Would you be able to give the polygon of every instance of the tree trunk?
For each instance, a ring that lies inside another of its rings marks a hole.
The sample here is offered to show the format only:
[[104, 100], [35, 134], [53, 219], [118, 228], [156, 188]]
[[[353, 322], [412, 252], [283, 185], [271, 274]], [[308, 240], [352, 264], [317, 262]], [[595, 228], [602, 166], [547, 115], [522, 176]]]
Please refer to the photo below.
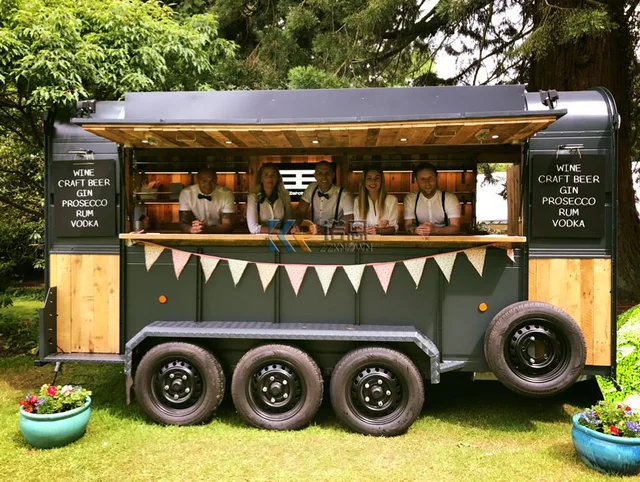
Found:
[[[582, 90], [598, 86], [606, 87], [612, 92], [621, 118], [618, 141], [618, 282], [619, 298], [628, 302], [640, 302], [640, 220], [636, 209], [632, 175], [632, 164], [630, 138], [630, 121], [633, 71], [630, 66], [634, 65], [632, 39], [630, 33], [628, 20], [624, 17], [624, 1], [609, 1], [607, 7], [610, 17], [618, 26], [610, 32], [598, 37], [584, 38], [573, 44], [556, 45], [544, 58], [537, 59], [532, 62], [530, 74], [529, 91], [543, 89], [572, 90]], [[553, 3], [562, 7], [575, 8], [583, 7], [584, 2], [580, 0], [561, 0]], [[536, 2], [539, 11], [547, 2]], [[534, 17], [534, 24], [542, 19]]]

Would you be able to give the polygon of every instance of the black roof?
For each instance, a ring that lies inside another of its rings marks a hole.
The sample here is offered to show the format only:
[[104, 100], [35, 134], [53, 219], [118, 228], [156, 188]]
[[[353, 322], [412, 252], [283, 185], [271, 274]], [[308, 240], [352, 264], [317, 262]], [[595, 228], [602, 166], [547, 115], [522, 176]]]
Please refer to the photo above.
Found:
[[[524, 85], [499, 85], [493, 86], [427, 87], [347, 89], [238, 91], [161, 92], [127, 93], [124, 101], [104, 108], [98, 103], [97, 113], [88, 119], [73, 119], [78, 124], [102, 123], [171, 124], [306, 124], [409, 121], [440, 119], [452, 119], [549, 115], [552, 111], [527, 112]], [[552, 112], [560, 115], [564, 112]]]

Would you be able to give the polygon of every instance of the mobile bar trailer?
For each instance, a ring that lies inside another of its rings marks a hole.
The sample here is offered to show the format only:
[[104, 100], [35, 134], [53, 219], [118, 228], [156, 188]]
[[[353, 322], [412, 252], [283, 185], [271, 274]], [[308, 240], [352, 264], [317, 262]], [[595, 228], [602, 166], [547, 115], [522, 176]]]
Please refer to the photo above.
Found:
[[[227, 382], [238, 413], [253, 426], [281, 430], [301, 428], [316, 414], [328, 379], [331, 403], [340, 421], [355, 431], [388, 436], [405, 432], [419, 414], [424, 400], [424, 381], [435, 385], [446, 372], [490, 372], [514, 392], [535, 397], [557, 394], [585, 375], [615, 376], [616, 226], [616, 136], [619, 119], [612, 96], [603, 88], [585, 91], [527, 93], [522, 85], [497, 86], [279, 91], [129, 93], [123, 101], [80, 101], [75, 117], [51, 113], [46, 125], [46, 299], [40, 323], [40, 362], [123, 362], [128, 404], [134, 396], [151, 420], [166, 424], [192, 424], [207, 421], [222, 400]], [[336, 165], [337, 184], [355, 192], [365, 164], [382, 166], [388, 190], [402, 200], [414, 187], [410, 169], [425, 159], [439, 168], [438, 187], [456, 193], [461, 205], [462, 234], [454, 236], [407, 236], [401, 224], [397, 236], [352, 237], [248, 234], [242, 210], [259, 165], [265, 162], [281, 163], [292, 197], [317, 161], [324, 159]], [[177, 194], [205, 164], [216, 168], [219, 182], [233, 190], [238, 211], [233, 235], [184, 234], [179, 231]], [[475, 221], [477, 164], [507, 162], [508, 230], [502, 234], [482, 234]]]

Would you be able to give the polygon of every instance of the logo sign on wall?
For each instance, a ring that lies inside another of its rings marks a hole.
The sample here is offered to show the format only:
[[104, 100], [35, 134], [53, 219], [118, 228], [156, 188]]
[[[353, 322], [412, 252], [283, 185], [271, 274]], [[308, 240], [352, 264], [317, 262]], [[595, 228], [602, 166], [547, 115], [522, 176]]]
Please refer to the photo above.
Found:
[[113, 160], [82, 160], [80, 161], [57, 161], [52, 164], [52, 188], [53, 192], [55, 235], [59, 237], [99, 237], [114, 236], [116, 232], [116, 201], [115, 164]]
[[291, 197], [292, 201], [299, 201], [304, 191], [311, 183], [315, 182], [314, 173], [314, 167], [312, 164], [292, 163], [284, 163], [279, 166], [280, 172], [282, 176], [285, 189], [287, 189]]

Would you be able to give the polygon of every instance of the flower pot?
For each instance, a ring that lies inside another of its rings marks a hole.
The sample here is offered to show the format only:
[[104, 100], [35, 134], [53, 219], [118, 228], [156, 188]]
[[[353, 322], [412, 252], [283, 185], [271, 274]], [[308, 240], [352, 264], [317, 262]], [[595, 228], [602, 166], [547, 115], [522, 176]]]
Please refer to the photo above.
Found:
[[20, 429], [27, 442], [34, 447], [39, 448], [47, 448], [60, 447], [78, 440], [84, 433], [90, 417], [91, 411], [90, 406], [91, 402], [91, 398], [87, 397], [85, 405], [66, 412], [51, 414], [41, 414], [25, 412], [21, 406], [20, 411]]
[[572, 440], [578, 454], [585, 464], [598, 471], [609, 474], [634, 475], [640, 473], [640, 438], [619, 437], [598, 432], [579, 424], [580, 413], [573, 416]]

